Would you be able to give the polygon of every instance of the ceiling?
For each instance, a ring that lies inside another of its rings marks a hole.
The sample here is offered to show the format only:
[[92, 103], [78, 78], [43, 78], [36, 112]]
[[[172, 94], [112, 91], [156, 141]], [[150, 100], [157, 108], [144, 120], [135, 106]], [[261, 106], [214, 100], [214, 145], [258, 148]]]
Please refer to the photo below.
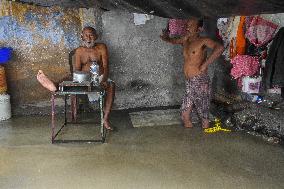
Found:
[[88, 8], [95, 7], [97, 6], [105, 10], [122, 9], [131, 12], [150, 14], [163, 17], [174, 18], [188, 18], [193, 16], [198, 17], [212, 17], [210, 18], [227, 17], [237, 15], [243, 15], [266, 14], [279, 13], [284, 12], [284, 0], [16, 0], [25, 3], [30, 3], [42, 6], [53, 6], [55, 5], [63, 7]]

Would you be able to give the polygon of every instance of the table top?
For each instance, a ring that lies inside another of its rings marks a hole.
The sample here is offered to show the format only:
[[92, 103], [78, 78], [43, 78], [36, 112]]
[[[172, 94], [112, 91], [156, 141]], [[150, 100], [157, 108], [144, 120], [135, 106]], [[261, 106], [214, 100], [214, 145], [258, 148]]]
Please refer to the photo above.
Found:
[[91, 94], [100, 93], [104, 91], [97, 90], [95, 91], [57, 91], [52, 93], [52, 94], [57, 95], [70, 95], [75, 94], [73, 95], [86, 94], [86, 95]]
[[93, 83], [89, 81], [85, 81], [80, 83], [78, 82], [68, 81], [64, 81], [59, 84], [59, 90], [55, 92], [53, 92], [53, 94], [60, 95], [77, 94], [93, 94], [97, 93], [104, 92], [104, 90], [101, 86], [97, 86], [93, 85]]
[[62, 87], [69, 86], [75, 86], [73, 87], [80, 86], [96, 86], [90, 81], [76, 82], [70, 81], [64, 81], [60, 83], [59, 84], [60, 88], [62, 85]]

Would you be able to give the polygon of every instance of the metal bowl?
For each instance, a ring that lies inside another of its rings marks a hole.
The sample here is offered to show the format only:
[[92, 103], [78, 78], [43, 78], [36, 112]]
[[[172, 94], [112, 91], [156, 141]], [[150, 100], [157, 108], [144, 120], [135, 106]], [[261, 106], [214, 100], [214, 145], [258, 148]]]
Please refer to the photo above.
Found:
[[81, 71], [75, 71], [73, 74], [73, 82], [77, 82], [81, 83], [87, 81], [91, 81], [90, 73]]

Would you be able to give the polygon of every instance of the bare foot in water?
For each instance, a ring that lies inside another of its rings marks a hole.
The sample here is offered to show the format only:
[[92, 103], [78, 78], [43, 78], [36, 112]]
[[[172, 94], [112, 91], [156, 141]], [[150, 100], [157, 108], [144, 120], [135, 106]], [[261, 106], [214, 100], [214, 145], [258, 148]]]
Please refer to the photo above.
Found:
[[209, 120], [203, 120], [202, 127], [204, 129], [210, 128], [209, 127]]
[[53, 82], [49, 80], [45, 74], [44, 74], [42, 70], [39, 70], [37, 75], [37, 79], [43, 87], [44, 87], [50, 91], [52, 91], [53, 92], [57, 90], [56, 87]]
[[104, 127], [108, 130], [113, 131], [113, 129], [114, 128], [110, 127], [110, 125], [109, 121], [105, 120], [104, 121]]
[[184, 112], [181, 117], [182, 120], [185, 128], [192, 128], [193, 126], [192, 122], [189, 120], [191, 120], [189, 116], [189, 112]]
[[192, 128], [193, 126], [194, 125], [190, 122], [184, 122], [184, 127], [187, 128]]

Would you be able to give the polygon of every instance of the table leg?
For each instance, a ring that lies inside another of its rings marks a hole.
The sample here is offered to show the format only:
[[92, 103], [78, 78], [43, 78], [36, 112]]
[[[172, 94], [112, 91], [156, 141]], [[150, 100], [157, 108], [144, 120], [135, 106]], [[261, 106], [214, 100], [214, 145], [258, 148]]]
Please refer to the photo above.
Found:
[[104, 144], [105, 140], [105, 136], [106, 138], [105, 134], [104, 119], [104, 95], [101, 91], [100, 93], [100, 100], [99, 98], [100, 104], [100, 109], [101, 125], [101, 135], [102, 141]]
[[51, 139], [52, 143], [54, 143], [54, 141], [55, 135], [54, 137], [55, 131], [55, 99], [54, 94], [52, 94], [51, 99], [51, 107], [52, 105], [51, 110], [51, 129], [52, 131], [51, 136], [52, 134]]
[[67, 95], [64, 95], [64, 123], [66, 126], [67, 122]]
[[71, 95], [71, 116], [72, 122], [77, 122], [77, 96], [75, 95]]
[[74, 98], [74, 111], [73, 109], [74, 113], [74, 121], [77, 122], [77, 104], [78, 106], [77, 101], [77, 95], [75, 95]]

